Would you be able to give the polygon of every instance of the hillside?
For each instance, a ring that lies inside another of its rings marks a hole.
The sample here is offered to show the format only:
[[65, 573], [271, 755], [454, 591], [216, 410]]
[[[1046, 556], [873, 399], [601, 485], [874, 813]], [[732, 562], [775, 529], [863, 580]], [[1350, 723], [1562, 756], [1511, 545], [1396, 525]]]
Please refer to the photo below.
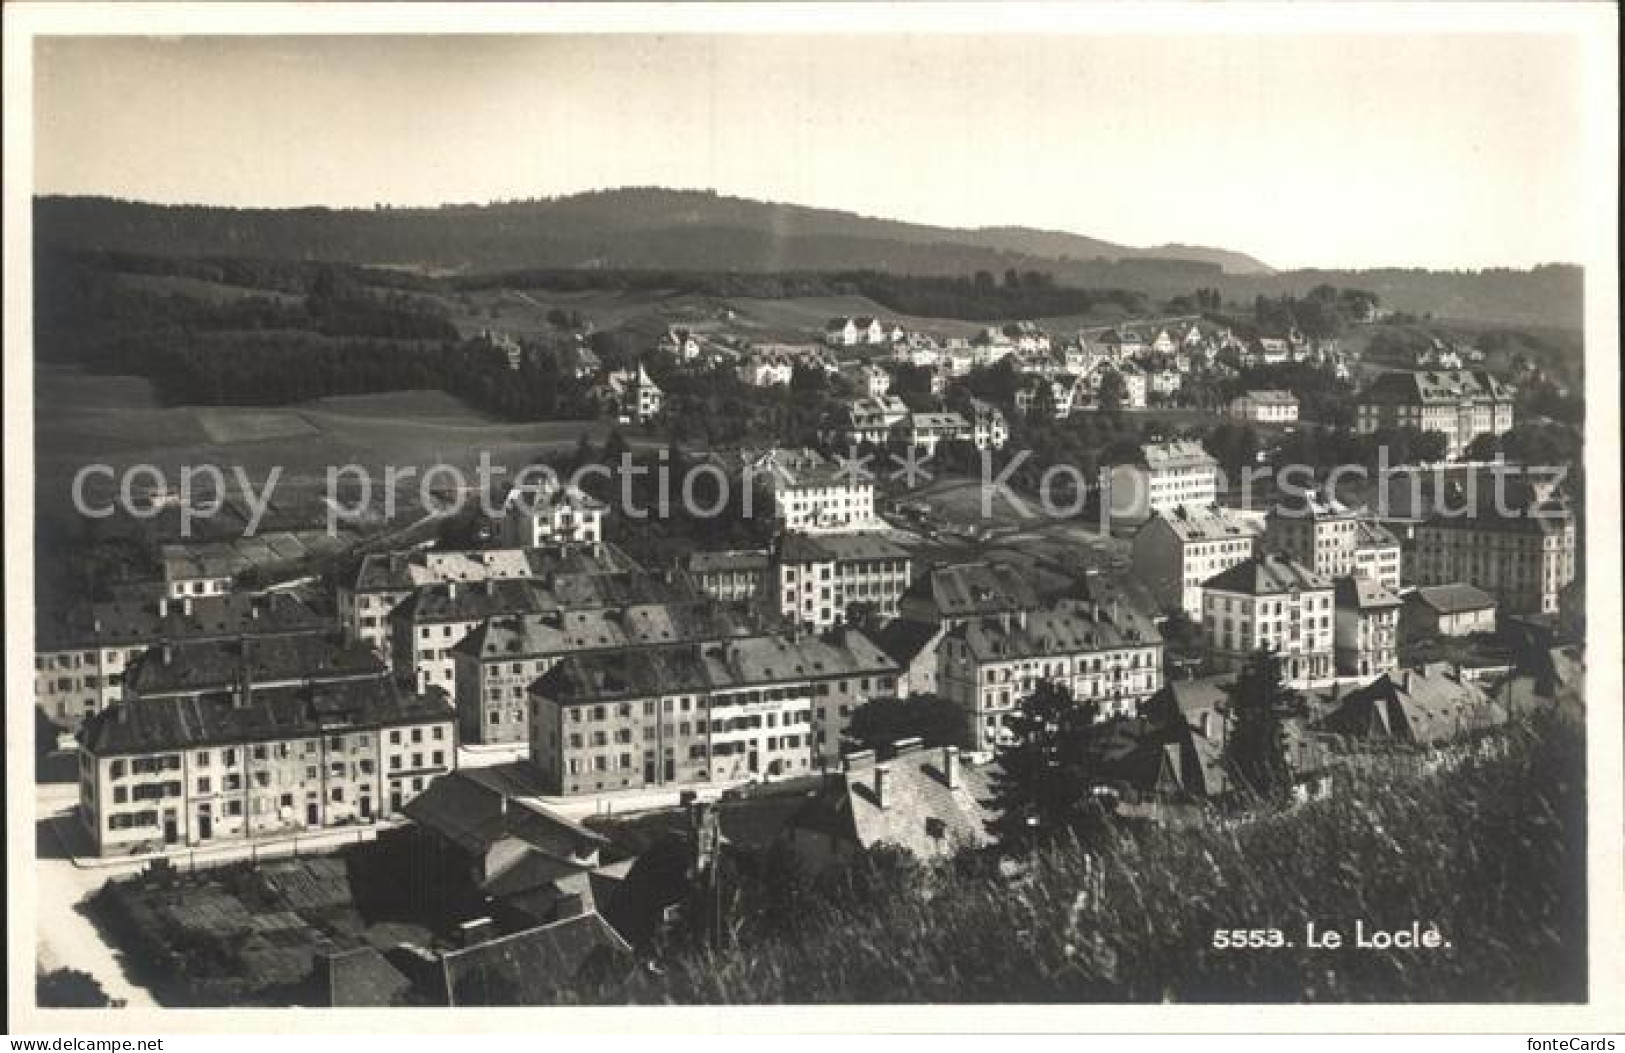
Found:
[[1269, 273], [1267, 266], [1242, 254], [1212, 249], [1137, 249], [1077, 235], [1020, 228], [957, 229], [870, 218], [844, 212], [685, 191], [626, 189], [515, 203], [423, 209], [343, 210], [320, 209], [268, 210], [157, 206], [93, 198], [44, 198], [35, 209], [42, 244], [183, 255], [245, 255], [380, 264], [413, 264], [468, 272], [524, 266], [769, 270], [821, 270], [871, 266], [915, 273], [962, 273], [1038, 263], [1150, 260], [1161, 266], [1193, 262], [1244, 274]]
[[[1042, 853], [1015, 881], [969, 864], [934, 873], [877, 868], [838, 901], [816, 900], [792, 882], [787, 888], [810, 901], [767, 904], [784, 935], [718, 951], [696, 950], [577, 989], [575, 999], [588, 1003], [717, 1004], [1215, 1002], [1558, 1002], [1584, 999], [1586, 990], [1585, 839], [1584, 743], [1578, 723], [1542, 712], [1513, 732], [1506, 752], [1428, 773], [1369, 773], [1326, 800], [1245, 825], [1170, 826], [1102, 852], [1097, 885], [1084, 854], [1072, 845]], [[1445, 943], [1434, 949], [1378, 950], [1353, 947], [1356, 921], [1370, 928], [1436, 927]], [[1289, 943], [1276, 949], [1215, 949], [1215, 930], [1278, 928]], [[1338, 951], [1305, 946], [1305, 922], [1346, 935]]]
[[1047, 273], [1060, 285], [1084, 289], [1131, 290], [1162, 301], [1203, 287], [1217, 288], [1226, 299], [1249, 303], [1255, 296], [1301, 295], [1318, 284], [1367, 289], [1380, 295], [1384, 307], [1413, 314], [1578, 329], [1582, 327], [1583, 273], [1577, 266], [1556, 264], [1527, 270], [1433, 271], [1410, 269], [1273, 271], [1255, 259], [1226, 250], [1174, 245], [1136, 249], [1068, 233], [1008, 227], [960, 230], [858, 216], [850, 213], [684, 191], [633, 188], [522, 202], [407, 209], [249, 209], [155, 205], [100, 198], [43, 197], [35, 201], [36, 248], [230, 260], [311, 261], [362, 264], [430, 274], [476, 275], [527, 270], [694, 272], [757, 274], [825, 273], [869, 270], [896, 275], [969, 277], [983, 271], [1001, 280], [1008, 271]]

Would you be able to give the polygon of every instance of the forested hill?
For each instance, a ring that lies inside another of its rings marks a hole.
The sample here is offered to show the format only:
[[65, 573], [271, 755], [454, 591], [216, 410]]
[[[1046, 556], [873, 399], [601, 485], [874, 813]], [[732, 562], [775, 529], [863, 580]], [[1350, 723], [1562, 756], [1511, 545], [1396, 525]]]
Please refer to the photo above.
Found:
[[420, 209], [242, 209], [196, 206], [162, 206], [100, 198], [41, 197], [34, 205], [38, 247], [124, 252], [172, 257], [327, 261], [465, 274], [545, 268], [769, 273], [868, 270], [888, 273], [969, 278], [978, 272], [1037, 271], [1076, 288], [1135, 290], [1163, 300], [1203, 287], [1218, 288], [1229, 300], [1303, 293], [1318, 284], [1369, 289], [1381, 295], [1383, 307], [1410, 313], [1573, 328], [1581, 326], [1582, 271], [1572, 266], [1474, 272], [1402, 270], [1272, 272], [1258, 260], [1225, 250], [1174, 246], [1134, 249], [1072, 234], [1015, 228], [956, 230], [691, 191], [629, 189], [519, 202]]

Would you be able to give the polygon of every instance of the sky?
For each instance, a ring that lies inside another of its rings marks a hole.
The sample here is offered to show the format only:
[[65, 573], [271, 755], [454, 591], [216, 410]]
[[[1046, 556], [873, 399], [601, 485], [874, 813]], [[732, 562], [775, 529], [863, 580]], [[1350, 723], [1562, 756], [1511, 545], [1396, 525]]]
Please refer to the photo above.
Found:
[[272, 207], [418, 205], [552, 196], [621, 185], [693, 188], [951, 226], [1020, 225], [1078, 233], [1131, 245], [1204, 244], [1247, 252], [1276, 267], [1522, 266], [1584, 257], [1582, 59], [1573, 37], [1488, 35], [1274, 36], [574, 35], [510, 36], [39, 38], [35, 52], [35, 192], [97, 194], [150, 201]]

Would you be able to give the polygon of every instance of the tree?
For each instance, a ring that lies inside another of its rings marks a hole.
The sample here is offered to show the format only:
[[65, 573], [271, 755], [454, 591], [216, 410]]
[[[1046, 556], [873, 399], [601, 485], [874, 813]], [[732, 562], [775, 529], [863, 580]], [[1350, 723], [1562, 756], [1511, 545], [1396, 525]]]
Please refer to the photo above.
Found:
[[919, 738], [925, 748], [931, 748], [955, 744], [962, 740], [965, 723], [965, 711], [955, 704], [933, 694], [915, 693], [903, 699], [873, 698], [854, 709], [843, 737], [843, 746], [850, 749], [871, 749], [882, 752], [901, 739]]
[[1287, 753], [1286, 721], [1305, 712], [1303, 697], [1285, 684], [1281, 659], [1273, 652], [1261, 651], [1249, 657], [1234, 681], [1222, 687], [1226, 700], [1224, 707], [1228, 722], [1223, 763], [1230, 778], [1245, 796], [1280, 806], [1290, 800], [1295, 779]]
[[987, 827], [1006, 851], [1023, 851], [1047, 842], [1067, 831], [1082, 833], [1103, 816], [1094, 796], [1095, 780], [1088, 757], [1086, 738], [1098, 715], [1098, 703], [1075, 700], [1067, 689], [1050, 681], [1040, 681], [1033, 693], [1022, 699], [1005, 723], [1011, 740], [997, 748], [997, 769], [992, 778], [992, 802], [997, 816]]
[[1473, 461], [1492, 461], [1500, 450], [1500, 437], [1490, 433], [1485, 433], [1475, 437], [1467, 446], [1464, 451], [1464, 458]]
[[61, 968], [53, 971], [37, 973], [36, 1002], [41, 1008], [104, 1008], [111, 1005], [111, 1001], [97, 980], [86, 972], [69, 968]]
[[1097, 396], [1099, 407], [1108, 412], [1118, 411], [1128, 394], [1127, 385], [1119, 372], [1108, 368], [1103, 374]]

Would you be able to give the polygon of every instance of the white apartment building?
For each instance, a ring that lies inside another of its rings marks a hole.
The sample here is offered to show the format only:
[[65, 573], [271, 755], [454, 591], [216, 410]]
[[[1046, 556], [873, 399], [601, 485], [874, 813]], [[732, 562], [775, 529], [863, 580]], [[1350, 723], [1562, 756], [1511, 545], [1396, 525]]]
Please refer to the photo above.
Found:
[[1219, 466], [1198, 441], [1174, 442], [1140, 445], [1133, 460], [1102, 468], [1101, 479], [1105, 491], [1102, 496], [1114, 521], [1140, 521], [1157, 511], [1168, 512], [1183, 505], [1204, 508], [1216, 503]]
[[507, 496], [503, 507], [502, 534], [505, 545], [525, 548], [564, 545], [597, 545], [602, 542], [603, 520], [607, 510], [606, 505], [572, 485], [551, 479], [515, 487]]
[[1376, 676], [1398, 667], [1399, 621], [1402, 601], [1396, 593], [1372, 578], [1345, 577], [1335, 581], [1334, 652], [1336, 672], [1343, 675]]
[[1253, 524], [1218, 506], [1181, 505], [1168, 512], [1155, 511], [1135, 535], [1132, 545], [1133, 573], [1143, 581], [1163, 610], [1182, 609], [1195, 622], [1202, 618], [1202, 586], [1209, 578], [1253, 556], [1257, 536]]
[[1401, 548], [1397, 539], [1382, 526], [1356, 514], [1340, 501], [1323, 492], [1307, 493], [1291, 504], [1277, 504], [1266, 517], [1265, 541], [1269, 550], [1286, 554], [1323, 578], [1334, 579], [1354, 574], [1369, 577], [1392, 589], [1400, 588]]
[[1234, 418], [1260, 423], [1295, 423], [1299, 418], [1299, 403], [1297, 398], [1288, 391], [1276, 390], [1254, 390], [1243, 393], [1229, 403], [1229, 415]]
[[78, 816], [100, 856], [107, 857], [220, 844], [370, 823], [393, 816], [432, 780], [456, 767], [456, 741], [452, 710], [439, 695], [406, 695], [384, 674], [358, 680], [270, 688], [244, 682], [229, 690], [198, 695], [121, 701], [88, 720], [80, 734]]
[[1150, 618], [1117, 600], [1107, 604], [1063, 601], [1055, 606], [1017, 613], [1007, 620], [976, 619], [947, 630], [939, 646], [938, 692], [961, 707], [966, 717], [966, 747], [975, 750], [991, 750], [1010, 737], [1005, 723], [1018, 704], [1044, 680], [1068, 689], [1074, 698], [1099, 702], [1102, 718], [1134, 715], [1140, 703], [1162, 687], [1162, 640]]
[[1257, 555], [1216, 575], [1203, 584], [1203, 630], [1210, 653], [1221, 669], [1236, 669], [1258, 650], [1272, 650], [1282, 659], [1286, 680], [1300, 686], [1328, 680], [1332, 675], [1334, 651], [1333, 588], [1331, 582], [1288, 557], [1272, 554]]
[[884, 618], [895, 618], [899, 612], [899, 603], [910, 582], [910, 560], [907, 552], [878, 533], [814, 536], [787, 534], [782, 538], [774, 565], [778, 586], [778, 613], [785, 619], [820, 631], [850, 619], [854, 610], [865, 609]]

